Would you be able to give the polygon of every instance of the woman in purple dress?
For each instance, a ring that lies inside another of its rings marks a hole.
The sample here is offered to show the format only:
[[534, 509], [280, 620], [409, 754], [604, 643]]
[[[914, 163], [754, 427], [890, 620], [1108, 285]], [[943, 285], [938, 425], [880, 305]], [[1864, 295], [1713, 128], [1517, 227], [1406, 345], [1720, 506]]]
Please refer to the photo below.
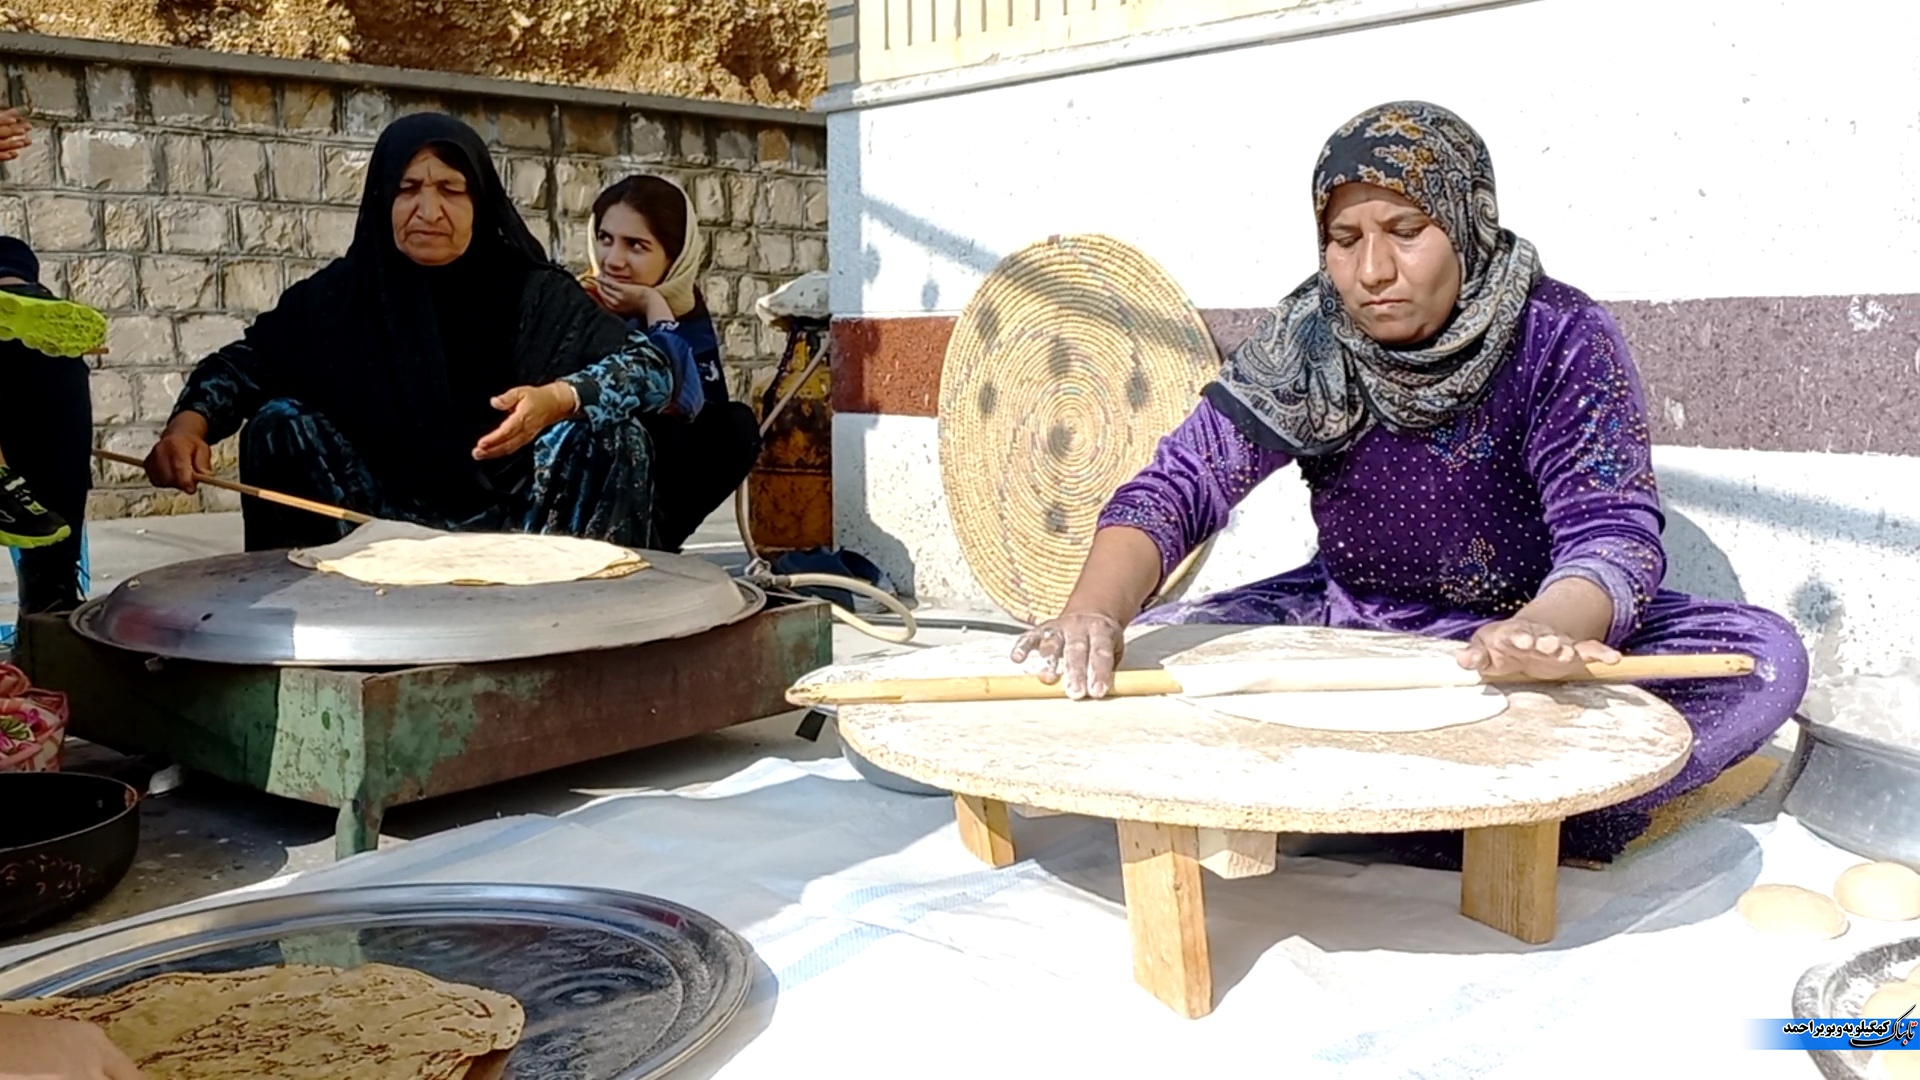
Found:
[[[1562, 856], [1605, 862], [1648, 827], [1650, 809], [1704, 783], [1764, 745], [1798, 705], [1808, 677], [1805, 648], [1788, 622], [1765, 610], [1663, 590], [1662, 524], [1640, 382], [1620, 332], [1604, 309], [1578, 290], [1544, 276], [1534, 247], [1499, 225], [1490, 157], [1478, 134], [1451, 112], [1423, 102], [1395, 102], [1369, 110], [1340, 127], [1322, 150], [1312, 184], [1321, 245], [1320, 271], [1288, 296], [1231, 355], [1197, 408], [1104, 508], [1089, 557], [1063, 614], [1032, 629], [1014, 647], [1016, 662], [1036, 654], [1073, 699], [1107, 693], [1127, 622], [1315, 625], [1413, 633], [1461, 641], [1458, 663], [1491, 674], [1563, 675], [1587, 660], [1611, 661], [1621, 653], [1747, 652], [1757, 663], [1745, 678], [1648, 683], [1689, 721], [1695, 741], [1685, 769], [1657, 791], [1565, 822]], [[1310, 490], [1319, 552], [1306, 566], [1236, 590], [1140, 612], [1169, 571], [1227, 523], [1231, 509], [1263, 479], [1296, 461]], [[1423, 865], [1458, 867], [1458, 832], [1382, 837], [1389, 850]]]

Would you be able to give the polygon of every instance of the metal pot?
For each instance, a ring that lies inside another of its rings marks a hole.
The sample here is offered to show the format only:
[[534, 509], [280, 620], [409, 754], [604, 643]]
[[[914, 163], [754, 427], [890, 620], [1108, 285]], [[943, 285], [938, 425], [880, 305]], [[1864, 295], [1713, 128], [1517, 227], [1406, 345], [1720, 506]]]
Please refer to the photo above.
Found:
[[106, 777], [64, 772], [0, 773], [0, 845], [0, 882], [0, 938], [12, 937], [49, 925], [89, 906], [114, 888], [130, 868], [139, 842], [139, 792], [123, 782]]
[[1892, 861], [1920, 867], [1920, 753], [1910, 748], [1862, 736], [1796, 717], [1801, 726], [1792, 771], [1794, 777], [1783, 808], [1813, 833], [1842, 848], [1870, 859]]

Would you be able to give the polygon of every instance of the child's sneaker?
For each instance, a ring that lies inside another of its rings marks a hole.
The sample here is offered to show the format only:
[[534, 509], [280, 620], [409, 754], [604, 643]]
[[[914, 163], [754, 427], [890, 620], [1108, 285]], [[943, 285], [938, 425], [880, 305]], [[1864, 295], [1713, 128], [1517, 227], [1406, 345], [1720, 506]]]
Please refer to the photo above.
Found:
[[82, 304], [50, 297], [42, 298], [0, 288], [0, 339], [17, 341], [35, 351], [54, 357], [82, 357], [97, 350], [105, 343], [107, 327], [105, 318], [98, 312]]
[[0, 547], [35, 548], [57, 544], [71, 535], [71, 529], [65, 521], [38, 503], [27, 489], [25, 479], [4, 465], [0, 465]]

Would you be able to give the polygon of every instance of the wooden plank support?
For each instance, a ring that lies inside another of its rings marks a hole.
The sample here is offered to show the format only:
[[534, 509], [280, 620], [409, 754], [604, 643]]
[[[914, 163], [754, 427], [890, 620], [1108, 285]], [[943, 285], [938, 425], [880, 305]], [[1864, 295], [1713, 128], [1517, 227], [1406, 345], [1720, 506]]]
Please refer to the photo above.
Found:
[[957, 823], [963, 844], [976, 857], [996, 868], [1011, 865], [1016, 859], [1007, 804], [1001, 801], [960, 794], [954, 796]]
[[1203, 868], [1224, 879], [1248, 878], [1274, 873], [1277, 863], [1278, 834], [1267, 832], [1249, 832], [1202, 828], [1198, 832], [1198, 860]]
[[1463, 843], [1460, 913], [1529, 944], [1543, 944], [1552, 940], [1556, 932], [1556, 898], [1560, 820], [1539, 823], [1465, 830]]
[[1206, 1016], [1213, 1008], [1210, 959], [1199, 860], [1199, 830], [1192, 827], [1122, 821], [1117, 823], [1123, 881], [1136, 981], [1185, 1019]]

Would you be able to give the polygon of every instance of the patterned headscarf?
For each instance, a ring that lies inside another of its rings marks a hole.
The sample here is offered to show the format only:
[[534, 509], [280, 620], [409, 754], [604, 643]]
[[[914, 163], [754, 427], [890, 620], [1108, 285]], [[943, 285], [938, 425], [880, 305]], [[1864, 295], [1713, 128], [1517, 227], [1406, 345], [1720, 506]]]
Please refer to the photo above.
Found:
[[[1435, 429], [1479, 403], [1514, 349], [1531, 289], [1541, 272], [1534, 246], [1499, 226], [1491, 157], [1478, 134], [1455, 114], [1429, 103], [1405, 101], [1376, 106], [1345, 123], [1324, 145], [1312, 184], [1321, 251], [1320, 270], [1284, 299], [1230, 357], [1206, 395], [1256, 441], [1300, 457], [1338, 453], [1379, 422], [1396, 431]], [[1326, 208], [1335, 187], [1360, 181], [1398, 193], [1418, 206], [1446, 232], [1462, 262], [1462, 287], [1452, 316], [1437, 336], [1416, 348], [1396, 348], [1373, 341], [1354, 325], [1325, 269]]]

